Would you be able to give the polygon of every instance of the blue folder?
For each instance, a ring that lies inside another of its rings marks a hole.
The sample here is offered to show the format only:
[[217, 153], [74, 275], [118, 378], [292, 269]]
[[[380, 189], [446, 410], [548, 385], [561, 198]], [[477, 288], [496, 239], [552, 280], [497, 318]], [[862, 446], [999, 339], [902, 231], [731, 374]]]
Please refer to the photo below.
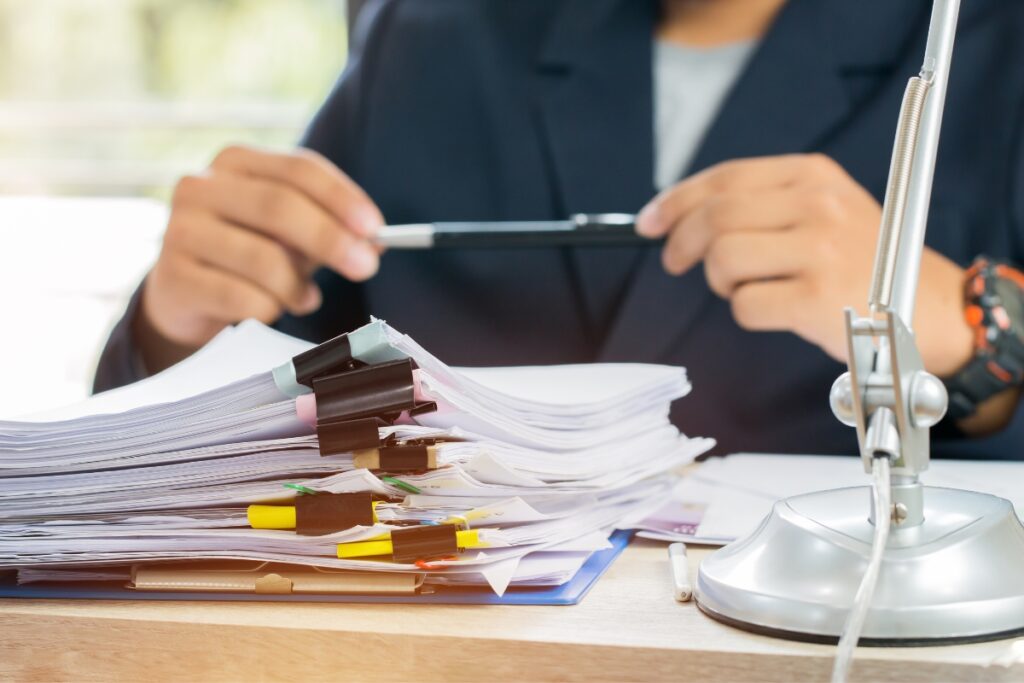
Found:
[[497, 596], [487, 587], [458, 587], [440, 586], [432, 593], [409, 595], [277, 595], [230, 593], [203, 593], [138, 591], [115, 585], [84, 582], [75, 584], [38, 583], [19, 586], [12, 583], [0, 583], [0, 598], [48, 599], [145, 600], [260, 602], [380, 603], [427, 604], [528, 605], [571, 605], [579, 603], [625, 548], [633, 533], [629, 531], [617, 531], [608, 539], [612, 547], [593, 554], [572, 579], [561, 586], [536, 588], [526, 587], [510, 587], [503, 596]]

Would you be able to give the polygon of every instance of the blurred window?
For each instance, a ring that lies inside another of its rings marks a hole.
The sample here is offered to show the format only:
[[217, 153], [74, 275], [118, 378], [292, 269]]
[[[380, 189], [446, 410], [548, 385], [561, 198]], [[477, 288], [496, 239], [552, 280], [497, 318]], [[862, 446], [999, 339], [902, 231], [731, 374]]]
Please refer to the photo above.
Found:
[[203, 169], [219, 148], [234, 142], [282, 147], [292, 146], [344, 65], [347, 50], [346, 9], [350, 9], [343, 0], [0, 0], [0, 319], [5, 333], [0, 336], [0, 356], [6, 360], [0, 418], [32, 412], [86, 397], [99, 350], [130, 295], [158, 253], [167, 215], [165, 201], [178, 176]]
[[294, 143], [307, 120], [343, 67], [346, 51], [345, 0], [0, 0], [0, 193], [164, 195], [181, 173], [202, 168], [218, 148], [232, 141], [281, 146]]

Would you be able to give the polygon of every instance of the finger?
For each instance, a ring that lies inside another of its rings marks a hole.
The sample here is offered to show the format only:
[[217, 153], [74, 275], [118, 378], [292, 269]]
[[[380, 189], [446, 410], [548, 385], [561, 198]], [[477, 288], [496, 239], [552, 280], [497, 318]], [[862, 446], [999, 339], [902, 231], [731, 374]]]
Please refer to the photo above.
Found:
[[719, 236], [737, 231], [774, 231], [788, 228], [798, 223], [805, 212], [804, 192], [796, 188], [785, 188], [756, 191], [734, 192], [712, 196], [702, 205], [687, 215], [672, 229], [664, 248], [663, 265], [669, 273], [677, 275], [688, 270], [705, 257], [711, 242]]
[[794, 154], [727, 161], [708, 168], [662, 192], [643, 208], [637, 217], [636, 228], [641, 235], [652, 237], [663, 237], [673, 226], [715, 194], [751, 192], [800, 184], [819, 184], [823, 176], [831, 176], [843, 170], [831, 158], [818, 154]]
[[297, 272], [301, 273], [304, 280], [311, 280], [313, 276], [319, 269], [320, 265], [297, 251], [288, 247], [284, 247], [286, 251], [289, 255]]
[[303, 194], [282, 183], [223, 172], [205, 176], [187, 176], [178, 182], [173, 200], [175, 205], [204, 208], [230, 222], [252, 228], [278, 241], [316, 263], [323, 263], [352, 280], [363, 280], [372, 276], [379, 267], [379, 255], [370, 243], [345, 228], [321, 207]]
[[808, 236], [806, 231], [794, 229], [774, 232], [736, 232], [723, 235], [713, 241], [704, 260], [705, 276], [711, 289], [722, 298], [730, 298], [739, 287], [756, 281], [794, 277], [805, 271], [807, 254], [805, 243]]
[[730, 301], [732, 313], [735, 320], [742, 328], [752, 331], [797, 331], [801, 306], [806, 306], [806, 298], [801, 280], [797, 278], [749, 282], [740, 286], [734, 291]]
[[305, 259], [298, 259], [279, 243], [263, 235], [226, 222], [206, 211], [175, 211], [171, 218], [165, 242], [168, 248], [181, 250], [192, 255], [194, 259], [244, 279], [274, 297], [282, 307], [297, 315], [307, 314], [319, 307], [321, 299], [319, 289], [311, 282], [304, 266]]
[[243, 146], [231, 146], [219, 153], [211, 165], [216, 168], [288, 184], [308, 196], [355, 233], [364, 237], [372, 237], [384, 222], [379, 210], [363, 189], [324, 157], [311, 150], [301, 149], [289, 154], [276, 153]]
[[234, 324], [246, 319], [253, 318], [270, 325], [281, 315], [281, 308], [274, 297], [244, 279], [191, 259], [179, 259], [175, 264], [180, 297], [191, 303], [197, 313], [210, 322], [217, 330], [228, 324]]

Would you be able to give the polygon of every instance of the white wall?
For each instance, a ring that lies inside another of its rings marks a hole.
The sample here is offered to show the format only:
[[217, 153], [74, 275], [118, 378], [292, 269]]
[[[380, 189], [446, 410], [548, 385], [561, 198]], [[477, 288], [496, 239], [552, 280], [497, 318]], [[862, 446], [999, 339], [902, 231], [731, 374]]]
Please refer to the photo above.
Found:
[[154, 200], [136, 199], [0, 197], [0, 400], [0, 417], [12, 417], [76, 401], [88, 395], [95, 364], [104, 341], [134, 288], [155, 259], [166, 220], [166, 206]]

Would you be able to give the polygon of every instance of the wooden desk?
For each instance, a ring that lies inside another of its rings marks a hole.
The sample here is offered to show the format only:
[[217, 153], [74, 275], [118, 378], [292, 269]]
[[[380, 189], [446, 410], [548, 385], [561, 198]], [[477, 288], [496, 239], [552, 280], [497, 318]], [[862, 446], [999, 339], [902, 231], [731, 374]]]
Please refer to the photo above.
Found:
[[[35, 601], [0, 601], [0, 680], [152, 681], [383, 680], [418, 681], [533, 680], [826, 681], [834, 648], [771, 639], [731, 629], [702, 616], [694, 605], [673, 602], [664, 545], [636, 540], [581, 604], [573, 607], [443, 606]], [[1011, 668], [991, 663], [1011, 650], [1007, 641], [954, 647], [859, 650], [852, 680], [917, 681], [1024, 681], [1024, 662]], [[692, 570], [705, 551], [691, 551]]]

